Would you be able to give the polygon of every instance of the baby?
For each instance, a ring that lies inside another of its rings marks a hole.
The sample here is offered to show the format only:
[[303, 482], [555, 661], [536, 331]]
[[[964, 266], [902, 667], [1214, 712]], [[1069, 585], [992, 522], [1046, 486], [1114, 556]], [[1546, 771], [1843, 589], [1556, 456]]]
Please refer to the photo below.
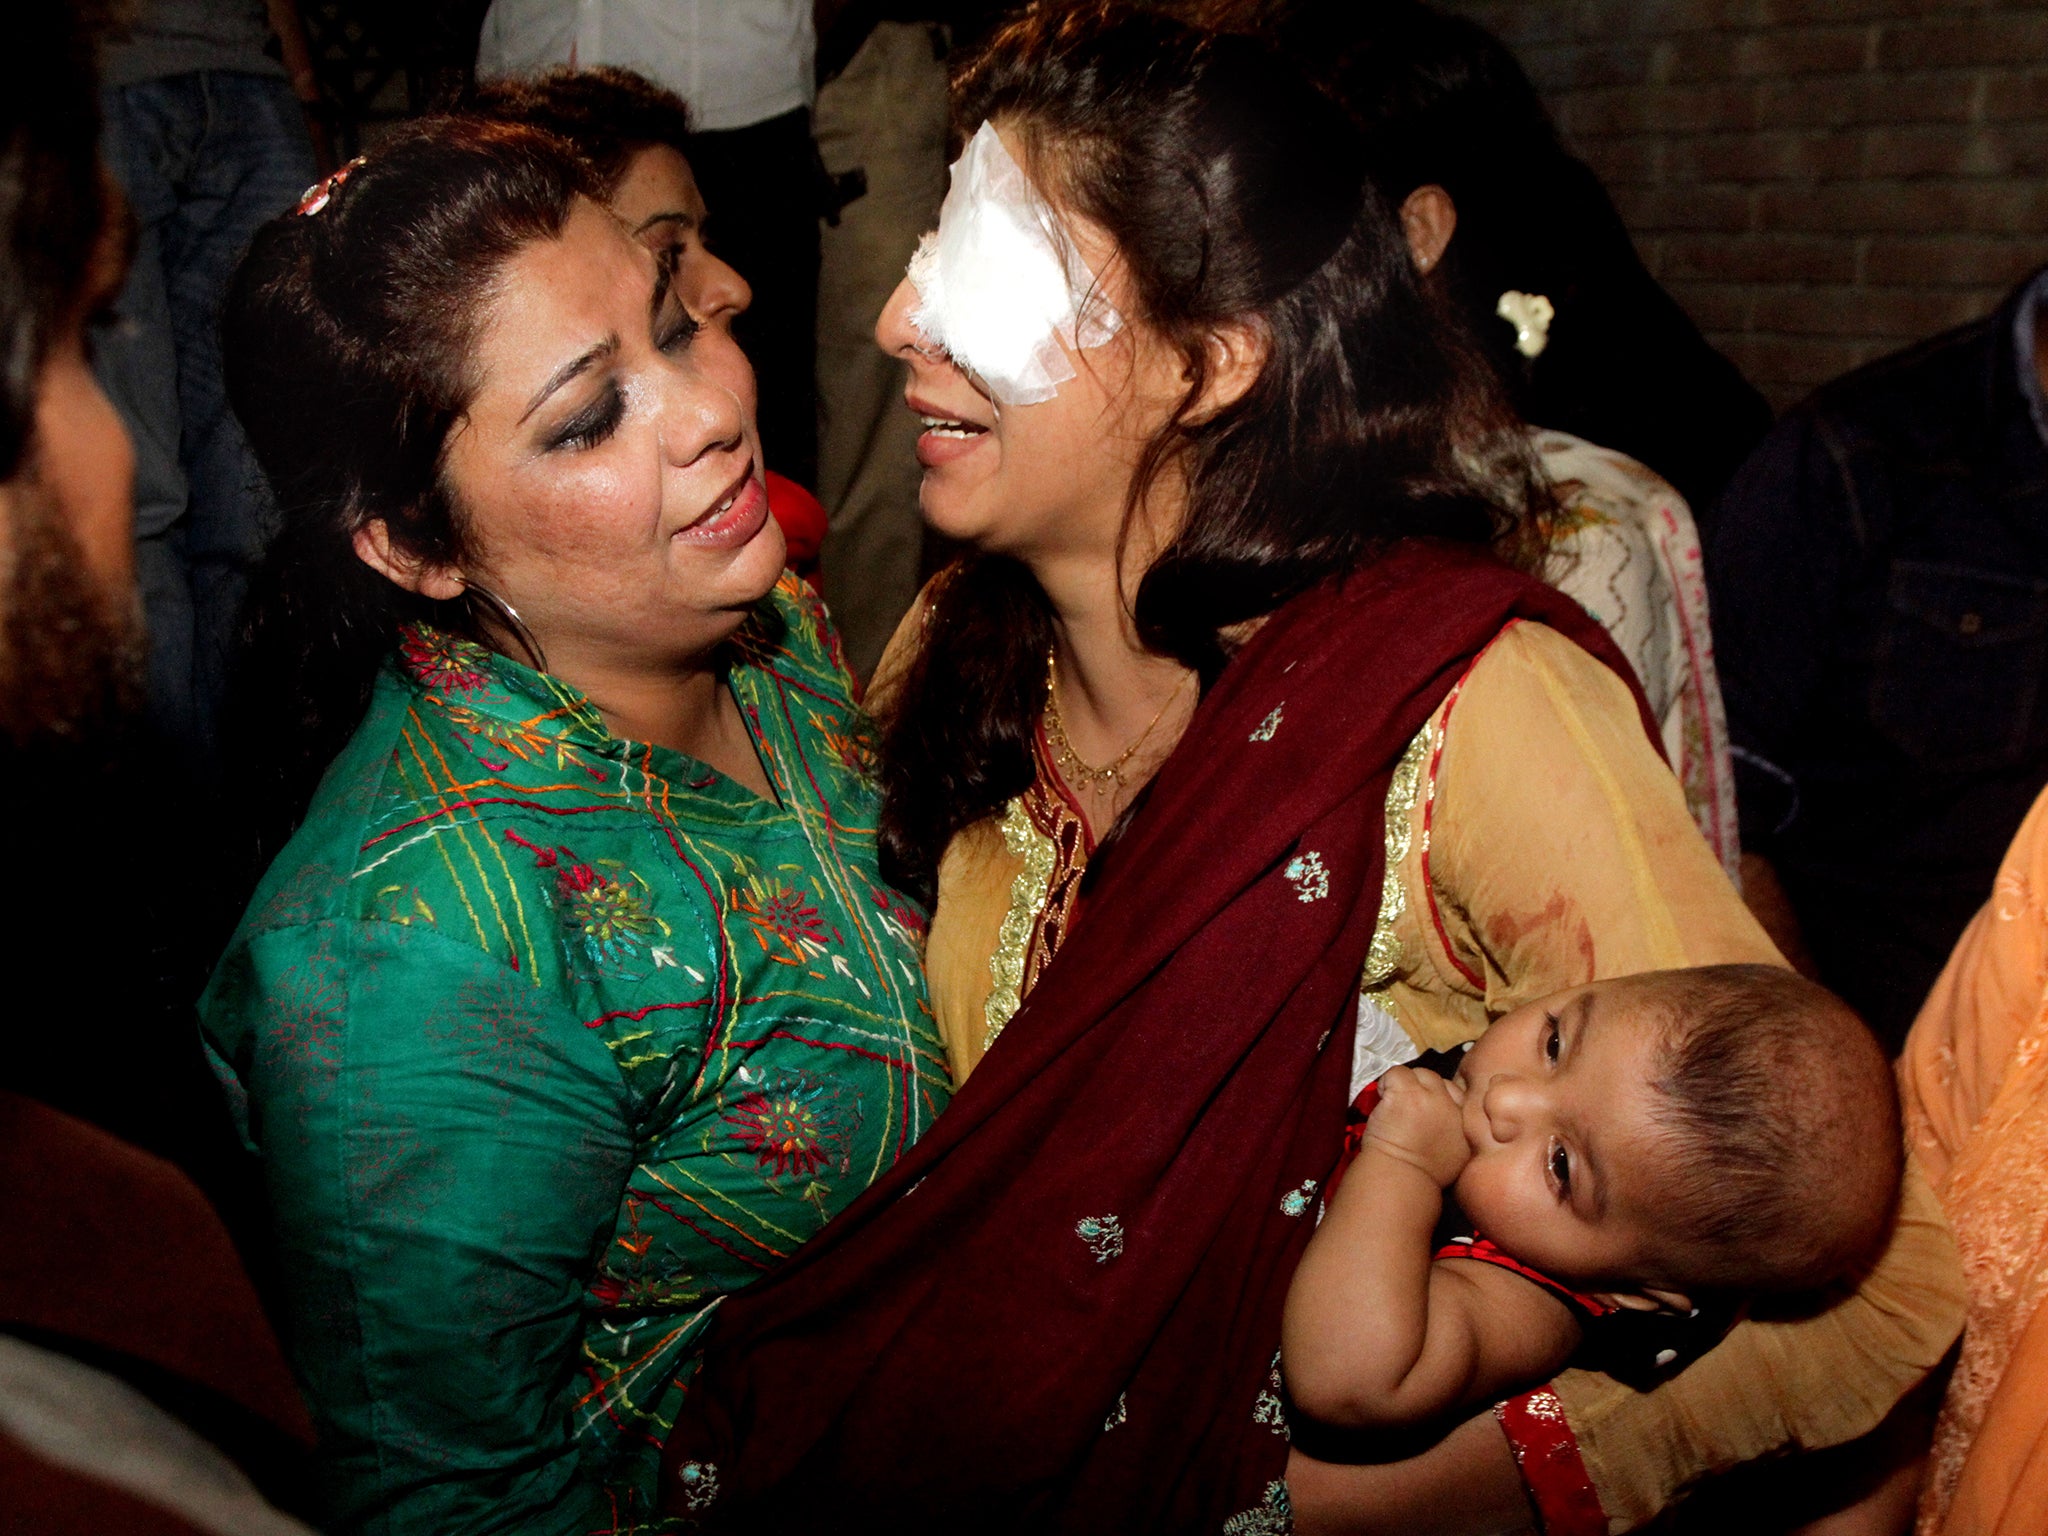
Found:
[[[1513, 1010], [1469, 1048], [1453, 1079], [1399, 1066], [1382, 1075], [1357, 1159], [1340, 1180], [1294, 1279], [1284, 1314], [1283, 1369], [1290, 1394], [1305, 1416], [1353, 1429], [1415, 1424], [1495, 1401], [1549, 1377], [1611, 1323], [1690, 1317], [1704, 1299], [1812, 1289], [1841, 1278], [1877, 1255], [1890, 1228], [1904, 1157], [1891, 1067], [1865, 1025], [1832, 994], [1784, 969], [1730, 964], [1596, 982]], [[1473, 1235], [1439, 1250], [1434, 1237], [1449, 1191]], [[1655, 1364], [1670, 1365], [1678, 1350], [1656, 1349]]]

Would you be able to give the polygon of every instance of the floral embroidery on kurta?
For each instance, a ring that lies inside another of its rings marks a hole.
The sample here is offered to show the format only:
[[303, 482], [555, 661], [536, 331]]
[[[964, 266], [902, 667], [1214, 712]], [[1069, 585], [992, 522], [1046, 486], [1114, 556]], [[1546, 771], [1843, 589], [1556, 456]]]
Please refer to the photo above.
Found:
[[1000, 826], [1006, 849], [1021, 862], [1011, 887], [1010, 900], [990, 962], [993, 985], [984, 1005], [985, 1031], [981, 1047], [986, 1050], [1021, 1005], [1025, 984], [1027, 958], [1039, 915], [1043, 907], [1057, 857], [1052, 839], [1035, 826], [1022, 796], [1012, 799]]

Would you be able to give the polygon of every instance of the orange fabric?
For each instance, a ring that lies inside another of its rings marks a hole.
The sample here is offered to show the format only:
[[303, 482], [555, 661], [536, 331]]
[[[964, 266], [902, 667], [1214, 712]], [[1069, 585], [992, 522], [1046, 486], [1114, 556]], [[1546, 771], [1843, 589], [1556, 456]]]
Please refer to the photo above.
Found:
[[1918, 1530], [1948, 1536], [2036, 1536], [2048, 1528], [2048, 1312], [2039, 1305], [2048, 1293], [2048, 976], [2048, 794], [2037, 802], [2009, 849], [1989, 901], [1965, 931], [1912, 1030], [1898, 1066], [1909, 1137], [1952, 1223], [1968, 1288], [1966, 1334], [1937, 1426]]

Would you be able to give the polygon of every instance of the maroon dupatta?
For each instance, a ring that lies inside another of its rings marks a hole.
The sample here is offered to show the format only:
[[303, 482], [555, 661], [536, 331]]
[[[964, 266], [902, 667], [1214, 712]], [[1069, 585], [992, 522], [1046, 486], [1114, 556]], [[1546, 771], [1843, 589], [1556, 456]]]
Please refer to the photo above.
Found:
[[735, 1531], [1222, 1532], [1243, 1536], [1286, 1530], [1286, 1434], [1274, 1371], [1284, 1296], [1341, 1143], [1358, 983], [1381, 901], [1385, 798], [1397, 759], [1481, 650], [1514, 619], [1543, 621], [1631, 678], [1609, 638], [1572, 600], [1473, 551], [1416, 541], [1290, 602], [1262, 626], [1205, 697], [1120, 845], [1107, 855], [1083, 918], [969, 1081], [919, 1145], [781, 1271], [727, 1302], [663, 1462], [665, 1506]]

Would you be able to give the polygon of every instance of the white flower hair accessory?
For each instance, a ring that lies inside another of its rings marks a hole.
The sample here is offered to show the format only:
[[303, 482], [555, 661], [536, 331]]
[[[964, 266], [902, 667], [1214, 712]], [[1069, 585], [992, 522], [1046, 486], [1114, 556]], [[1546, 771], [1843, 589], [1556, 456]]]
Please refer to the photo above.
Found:
[[1554, 306], [1546, 296], [1510, 290], [1501, 294], [1496, 307], [1496, 315], [1514, 326], [1516, 333], [1516, 349], [1524, 357], [1534, 359], [1544, 351], [1547, 345], [1549, 328], [1555, 316]]

